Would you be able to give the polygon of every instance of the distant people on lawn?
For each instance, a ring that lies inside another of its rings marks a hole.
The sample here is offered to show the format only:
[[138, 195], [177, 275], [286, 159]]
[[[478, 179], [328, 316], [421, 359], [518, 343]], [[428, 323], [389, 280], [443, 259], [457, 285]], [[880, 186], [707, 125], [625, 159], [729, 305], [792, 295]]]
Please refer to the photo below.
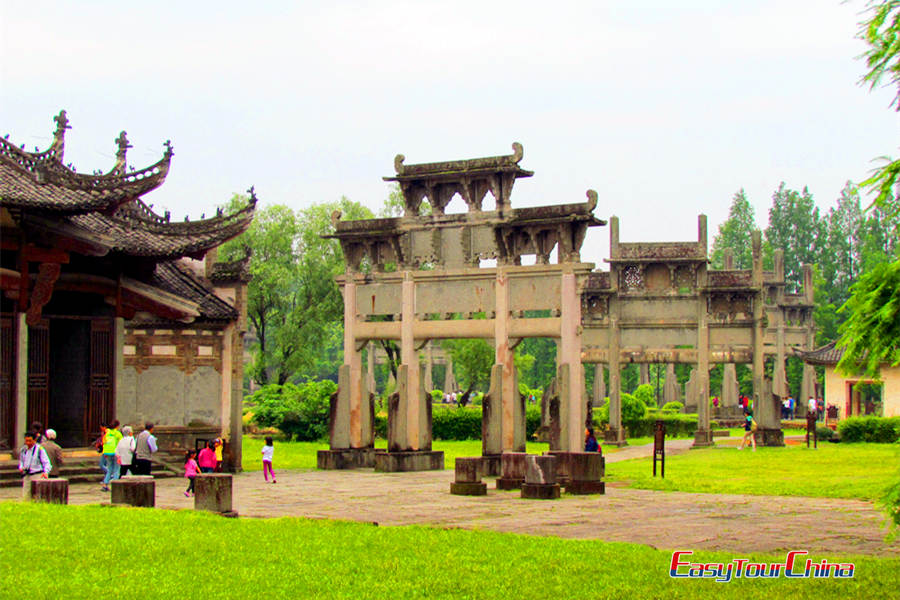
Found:
[[142, 475], [151, 475], [151, 459], [153, 454], [158, 450], [156, 437], [153, 435], [154, 425], [152, 422], [147, 422], [143, 431], [138, 434], [136, 442], [135, 459], [135, 474]]
[[190, 497], [194, 495], [195, 485], [195, 479], [200, 471], [200, 468], [196, 459], [197, 454], [196, 450], [189, 450], [186, 452], [185, 463], [185, 477], [189, 479], [189, 484], [184, 493], [185, 497]]
[[206, 444], [199, 452], [197, 459], [198, 464], [202, 473], [212, 473], [215, 471], [216, 463], [216, 458], [214, 448], [214, 441], [210, 440]]
[[751, 443], [754, 452], [756, 449], [755, 433], [757, 429], [757, 425], [752, 415], [752, 411], [748, 410], [744, 410], [744, 427], [745, 433], [741, 443], [738, 449], [743, 449], [748, 441]]
[[23, 479], [23, 499], [27, 501], [31, 499], [31, 480], [39, 478], [47, 479], [52, 467], [47, 452], [35, 441], [35, 434], [32, 430], [24, 434], [24, 446], [20, 449], [18, 469]]
[[216, 438], [214, 441], [214, 449], [216, 460], [215, 472], [222, 472], [223, 460], [223, 455], [224, 441], [220, 438]]
[[584, 452], [595, 452], [599, 451], [599, 444], [595, 436], [593, 428], [589, 427], [585, 429], [585, 443]]
[[823, 398], [819, 398], [816, 402], [817, 406], [817, 420], [821, 421], [824, 420], [825, 414], [825, 404]]
[[137, 474], [134, 463], [134, 459], [136, 448], [136, 440], [133, 434], [133, 429], [129, 425], [122, 428], [123, 438], [118, 443], [116, 449], [116, 457], [120, 472], [120, 476], [123, 474]]
[[789, 403], [789, 417], [790, 419], [794, 419], [795, 411], [795, 400], [792, 395], [789, 395], [788, 399]]
[[262, 458], [264, 474], [264, 479], [268, 484], [268, 475], [271, 474], [273, 484], [277, 483], [272, 466], [274, 449], [273, 443], [273, 439], [270, 435], [265, 438], [265, 444], [262, 449]]
[[788, 397], [787, 397], [782, 400], [781, 414], [781, 418], [785, 420], [789, 418], [790, 412], [790, 401]]
[[50, 477], [60, 477], [60, 467], [63, 463], [62, 450], [60, 446], [56, 443], [57, 434], [54, 429], [47, 429], [45, 436], [46, 438], [41, 445], [47, 453], [51, 463]]

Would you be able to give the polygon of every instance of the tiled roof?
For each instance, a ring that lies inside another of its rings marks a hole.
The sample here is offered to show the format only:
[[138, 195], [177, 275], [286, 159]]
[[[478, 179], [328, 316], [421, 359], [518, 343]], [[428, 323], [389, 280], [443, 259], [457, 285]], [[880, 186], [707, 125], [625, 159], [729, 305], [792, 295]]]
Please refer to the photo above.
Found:
[[837, 348], [834, 341], [826, 345], [811, 351], [807, 351], [795, 350], [795, 353], [803, 359], [808, 364], [831, 365], [837, 364], [843, 356], [844, 348]]
[[222, 282], [245, 281], [250, 281], [249, 266], [250, 257], [249, 254], [242, 259], [228, 262], [218, 262], [213, 264], [213, 269], [208, 278], [214, 282]]
[[210, 320], [233, 320], [238, 317], [237, 310], [217, 295], [210, 284], [187, 269], [180, 266], [174, 261], [168, 261], [157, 264], [156, 270], [148, 283], [197, 304], [202, 318]]

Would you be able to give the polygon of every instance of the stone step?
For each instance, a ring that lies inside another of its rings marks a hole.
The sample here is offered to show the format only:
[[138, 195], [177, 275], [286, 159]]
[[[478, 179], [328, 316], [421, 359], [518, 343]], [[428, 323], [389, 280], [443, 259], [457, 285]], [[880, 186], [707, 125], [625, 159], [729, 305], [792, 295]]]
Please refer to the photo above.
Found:
[[[102, 472], [88, 473], [68, 475], [63, 474], [63, 478], [68, 479], [70, 484], [81, 483], [97, 483], [102, 482], [104, 476]], [[17, 476], [15, 479], [0, 479], [0, 488], [21, 487], [21, 478]], [[168, 470], [154, 470], [152, 472], [155, 479], [178, 477], [178, 474]]]

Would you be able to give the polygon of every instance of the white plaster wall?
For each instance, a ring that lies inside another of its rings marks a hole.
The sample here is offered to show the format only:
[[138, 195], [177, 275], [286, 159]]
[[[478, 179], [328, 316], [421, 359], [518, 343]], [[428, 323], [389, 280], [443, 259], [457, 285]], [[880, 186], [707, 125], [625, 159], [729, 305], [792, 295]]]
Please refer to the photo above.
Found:
[[175, 366], [151, 366], [139, 373], [133, 366], [125, 366], [121, 379], [122, 393], [117, 404], [117, 417], [125, 423], [141, 423], [149, 421], [162, 426], [186, 426], [193, 422], [201, 422], [211, 425], [220, 426], [222, 422], [220, 411], [221, 385], [220, 374], [212, 367], [199, 367], [188, 376]]

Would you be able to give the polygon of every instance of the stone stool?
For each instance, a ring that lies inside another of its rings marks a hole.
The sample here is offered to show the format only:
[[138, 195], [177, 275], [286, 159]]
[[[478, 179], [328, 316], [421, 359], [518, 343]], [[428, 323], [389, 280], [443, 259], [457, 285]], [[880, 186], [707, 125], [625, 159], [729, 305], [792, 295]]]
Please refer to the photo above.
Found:
[[578, 453], [576, 453], [565, 451], [551, 451], [553, 450], [542, 453], [545, 455], [557, 457], [557, 463], [556, 472], [557, 482], [563, 485], [567, 484], [571, 478], [571, 468], [570, 455]]
[[155, 507], [155, 481], [153, 477], [149, 475], [132, 475], [111, 481], [111, 504], [122, 504], [139, 507]]
[[570, 480], [565, 487], [567, 493], [574, 494], [605, 494], [605, 485], [602, 479], [605, 474], [605, 458], [598, 452], [576, 452], [569, 455]]
[[497, 489], [505, 490], [520, 489], [525, 479], [526, 464], [525, 461], [528, 454], [522, 453], [504, 452], [501, 456], [501, 475], [496, 482]]
[[555, 499], [560, 497], [560, 486], [556, 479], [556, 472], [557, 456], [538, 456], [528, 455], [526, 461], [525, 480], [522, 486], [521, 497], [532, 499]]
[[31, 492], [31, 501], [40, 502], [62, 504], [68, 504], [68, 480], [61, 478], [52, 478], [44, 479], [34, 478], [30, 480]]
[[487, 455], [482, 455], [481, 458], [482, 463], [481, 468], [482, 476], [499, 476], [501, 473], [501, 454], [489, 454]]
[[481, 475], [482, 461], [480, 457], [457, 457], [455, 460], [455, 481], [451, 483], [450, 490], [451, 494], [460, 495], [470, 495], [475, 496], [486, 495], [487, 485], [481, 481]]
[[232, 509], [232, 475], [225, 473], [201, 473], [195, 477], [195, 510], [204, 510], [218, 513], [228, 516], [238, 516]]

